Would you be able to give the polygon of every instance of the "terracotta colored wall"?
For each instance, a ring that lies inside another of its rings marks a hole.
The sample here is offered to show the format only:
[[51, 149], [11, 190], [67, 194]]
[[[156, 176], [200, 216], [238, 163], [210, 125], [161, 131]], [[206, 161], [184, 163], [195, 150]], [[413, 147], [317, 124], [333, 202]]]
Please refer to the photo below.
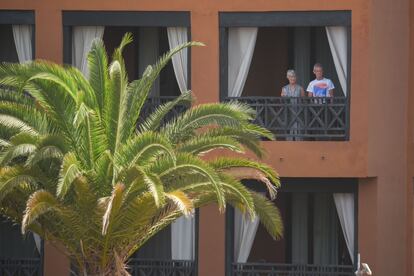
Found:
[[[413, 154], [408, 152], [407, 143], [407, 116], [408, 108], [407, 101], [409, 84], [408, 80], [409, 56], [409, 0], [396, 1], [377, 0], [372, 2], [372, 10], [370, 38], [370, 77], [369, 100], [368, 107], [369, 111], [368, 140], [368, 174], [376, 177], [376, 204], [371, 204], [370, 208], [377, 213], [376, 227], [375, 232], [377, 238], [375, 246], [377, 253], [375, 265], [376, 275], [411, 275], [412, 260], [408, 252], [411, 248], [411, 223], [407, 216], [412, 198], [407, 198], [407, 192], [411, 189], [412, 179], [407, 177], [407, 156]], [[362, 187], [360, 203], [369, 194], [363, 193]]]
[[[219, 54], [218, 11], [276, 11], [299, 10], [352, 10], [352, 28], [351, 139], [347, 142], [266, 142], [265, 146], [270, 153], [265, 161], [277, 168], [283, 177], [361, 177], [359, 195], [359, 237], [361, 253], [375, 269], [375, 275], [409, 275], [412, 270], [411, 248], [412, 230], [412, 207], [413, 145], [413, 98], [412, 93], [408, 94], [408, 69], [414, 78], [414, 58], [408, 63], [408, 44], [409, 40], [408, 19], [408, 0], [298, 0], [294, 1], [242, 0], [216, 0], [204, 1], [182, 0], [125, 0], [113, 1], [91, 0], [39, 0], [35, 1], [17, 0], [1, 0], [0, 9], [13, 10], [36, 10], [36, 57], [62, 62], [62, 10], [131, 10], [155, 11], [166, 10], [191, 11], [192, 38], [206, 43], [207, 47], [192, 49], [191, 70], [192, 87], [200, 103], [217, 101], [219, 97]], [[224, 275], [224, 217], [218, 213], [214, 205], [200, 210], [199, 276]], [[46, 255], [56, 257], [45, 262], [47, 275], [62, 275], [52, 268], [58, 263], [57, 255], [46, 247]]]

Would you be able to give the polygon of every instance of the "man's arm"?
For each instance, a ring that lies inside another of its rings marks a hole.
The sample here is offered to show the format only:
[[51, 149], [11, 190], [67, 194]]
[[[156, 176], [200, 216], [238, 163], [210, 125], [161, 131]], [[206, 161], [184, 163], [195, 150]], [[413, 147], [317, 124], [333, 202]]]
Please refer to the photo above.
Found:
[[334, 97], [334, 89], [330, 89], [332, 90], [329, 90], [329, 97]]

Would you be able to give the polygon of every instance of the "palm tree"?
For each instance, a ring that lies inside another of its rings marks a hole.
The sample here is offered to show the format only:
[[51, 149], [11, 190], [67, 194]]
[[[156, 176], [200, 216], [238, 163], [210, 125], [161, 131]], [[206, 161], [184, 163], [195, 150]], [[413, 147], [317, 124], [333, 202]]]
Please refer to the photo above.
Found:
[[270, 194], [274, 198], [279, 182], [276, 172], [265, 164], [241, 157], [202, 158], [204, 154], [217, 148], [242, 153], [246, 148], [260, 157], [264, 153], [259, 143], [260, 137], [272, 138], [271, 132], [250, 123], [254, 114], [249, 107], [238, 102], [199, 105], [166, 122], [165, 117], [176, 105], [191, 102], [190, 92], [184, 93], [175, 100], [160, 106], [138, 126], [136, 122], [142, 117], [141, 111], [154, 81], [173, 55], [185, 47], [202, 45], [196, 42], [187, 43], [163, 55], [157, 64], [148, 67], [141, 78], [129, 83], [122, 54], [124, 47], [132, 41], [132, 36], [126, 33], [119, 47], [115, 50], [110, 65], [102, 40], [95, 40], [88, 56], [89, 80], [77, 68], [61, 66], [43, 60], [25, 64], [3, 64], [0, 68], [0, 84], [8, 88], [0, 90], [0, 213], [21, 225], [22, 233], [34, 232], [53, 245], [64, 245], [64, 252], [78, 268], [81, 275], [128, 275], [126, 264], [130, 256], [155, 234], [181, 216], [192, 216], [195, 208], [216, 202], [222, 212], [228, 203], [252, 218], [258, 216], [270, 234], [276, 239], [282, 234], [282, 227], [279, 212], [269, 200], [243, 186], [240, 181], [244, 177], [262, 179], [267, 186]]

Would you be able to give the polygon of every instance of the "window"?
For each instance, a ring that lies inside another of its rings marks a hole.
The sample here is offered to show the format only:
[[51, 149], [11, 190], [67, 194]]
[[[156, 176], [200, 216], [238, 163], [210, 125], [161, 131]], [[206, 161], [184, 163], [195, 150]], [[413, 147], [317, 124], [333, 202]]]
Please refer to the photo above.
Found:
[[[249, 104], [257, 113], [255, 122], [273, 131], [279, 140], [349, 140], [348, 130], [350, 79], [350, 33], [351, 13], [344, 11], [336, 12], [281, 12], [247, 13], [220, 13], [220, 92], [222, 101], [237, 100]], [[328, 82], [323, 80], [315, 86], [309, 86], [313, 93], [307, 93], [309, 83], [314, 80], [313, 67], [316, 63], [322, 64], [324, 77], [329, 78], [335, 87], [332, 94], [328, 93], [330, 89], [320, 86]], [[289, 83], [286, 76], [289, 69], [295, 69], [297, 85], [285, 86]], [[317, 96], [334, 98], [317, 100], [306, 97], [314, 94]]]
[[[283, 185], [275, 202], [282, 216], [284, 227], [284, 235], [282, 239], [275, 241], [268, 234], [264, 227], [255, 221], [251, 222], [244, 221], [236, 209], [227, 215], [227, 268], [228, 275], [244, 275], [243, 273], [269, 272], [282, 274], [296, 271], [307, 272], [321, 272], [344, 275], [353, 275], [354, 267], [354, 259], [357, 251], [356, 230], [357, 232], [356, 180], [350, 179], [282, 179]], [[265, 192], [256, 188], [263, 186], [253, 181], [245, 181], [245, 185], [259, 192]]]

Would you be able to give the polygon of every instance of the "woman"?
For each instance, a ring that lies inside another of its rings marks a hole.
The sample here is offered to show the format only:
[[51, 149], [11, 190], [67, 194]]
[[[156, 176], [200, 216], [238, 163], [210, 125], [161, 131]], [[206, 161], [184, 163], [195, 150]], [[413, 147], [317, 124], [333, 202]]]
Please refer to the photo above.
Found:
[[[281, 93], [281, 97], [287, 97], [292, 98], [288, 101], [283, 101], [286, 105], [285, 104], [286, 109], [284, 110], [289, 113], [287, 115], [288, 120], [286, 123], [286, 129], [288, 136], [285, 140], [302, 140], [301, 133], [302, 133], [301, 128], [301, 121], [299, 117], [300, 112], [300, 107], [298, 106], [299, 102], [299, 97], [305, 97], [304, 89], [300, 85], [296, 83], [297, 79], [296, 74], [294, 70], [287, 70], [287, 79], [289, 80], [289, 84], [283, 87]], [[286, 107], [290, 106], [289, 108]]]
[[296, 83], [297, 79], [296, 74], [294, 70], [288, 70], [287, 73], [287, 79], [289, 80], [289, 84], [283, 87], [281, 92], [281, 96], [284, 97], [304, 97], [305, 95], [304, 90], [301, 86]]

